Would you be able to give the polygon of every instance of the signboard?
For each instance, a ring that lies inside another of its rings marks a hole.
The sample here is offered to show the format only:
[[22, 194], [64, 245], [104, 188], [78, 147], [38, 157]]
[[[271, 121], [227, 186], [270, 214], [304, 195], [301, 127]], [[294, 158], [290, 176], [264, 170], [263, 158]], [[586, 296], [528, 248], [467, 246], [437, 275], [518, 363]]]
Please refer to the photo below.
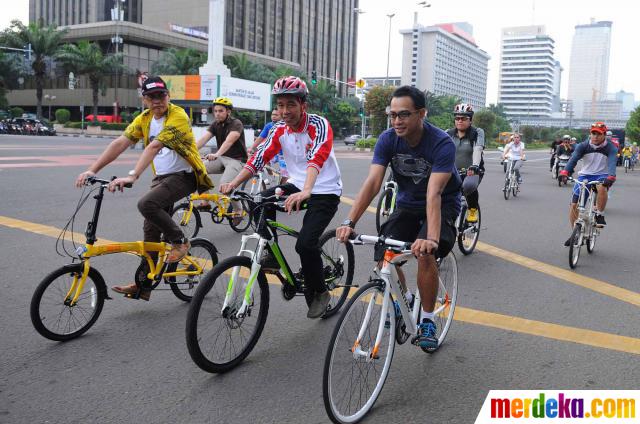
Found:
[[200, 78], [200, 100], [209, 101], [213, 101], [217, 96], [217, 75], [201, 75]]
[[359, 79], [356, 83], [357, 88], [364, 88], [366, 84], [366, 81], [363, 79]]
[[347, 86], [351, 88], [355, 88], [356, 86], [356, 82], [355, 78], [348, 78], [347, 81]]
[[271, 86], [268, 84], [252, 81], [229, 77], [220, 77], [220, 89], [219, 96], [224, 97], [228, 97], [236, 108], [270, 111], [271, 107]]
[[269, 84], [229, 77], [220, 77], [213, 75], [159, 75], [165, 82], [169, 91], [171, 100], [190, 103], [209, 103], [217, 97], [226, 97], [230, 98], [235, 108], [269, 111], [271, 107], [271, 88]]

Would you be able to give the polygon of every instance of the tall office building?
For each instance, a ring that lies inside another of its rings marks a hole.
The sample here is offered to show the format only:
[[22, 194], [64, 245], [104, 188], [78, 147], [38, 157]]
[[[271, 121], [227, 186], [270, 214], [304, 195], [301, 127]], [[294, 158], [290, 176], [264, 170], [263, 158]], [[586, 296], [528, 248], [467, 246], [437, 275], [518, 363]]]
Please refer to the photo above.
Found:
[[[358, 8], [359, 0], [329, 0], [325, 1], [303, 0], [274, 1], [266, 0], [226, 0], [225, 42], [224, 55], [246, 53], [251, 59], [270, 66], [286, 66], [300, 69], [310, 75], [314, 69], [321, 76], [344, 81], [355, 76], [358, 15], [354, 10]], [[30, 0], [30, 22], [43, 18], [46, 23], [54, 23], [61, 26], [81, 24], [96, 24], [95, 28], [83, 26], [81, 31], [83, 38], [104, 42], [105, 21], [111, 21], [111, 10], [117, 1], [123, 6], [125, 23], [121, 24], [126, 44], [128, 33], [135, 45], [143, 46], [145, 51], [169, 46], [171, 35], [166, 32], [197, 38], [191, 47], [206, 51], [208, 46], [200, 40], [207, 37], [209, 0]], [[343, 85], [337, 85], [341, 93], [347, 92]], [[176, 37], [176, 47], [183, 47], [180, 40]], [[122, 51], [129, 55], [130, 51], [123, 46]], [[150, 56], [140, 58], [148, 62]]]
[[506, 114], [510, 117], [549, 117], [554, 110], [554, 97], [559, 95], [561, 66], [554, 58], [555, 41], [547, 35], [544, 26], [505, 27], [502, 31], [498, 102], [504, 105]]
[[473, 29], [469, 23], [453, 23], [441, 24], [425, 27], [415, 23], [413, 28], [399, 31], [403, 35], [402, 84], [415, 86], [422, 90], [426, 90], [438, 95], [455, 95], [476, 108], [484, 107], [486, 102], [486, 90], [489, 55], [478, 47], [472, 35]]
[[[595, 106], [599, 100], [606, 100], [609, 64], [609, 55], [611, 39], [611, 21], [602, 21], [596, 22], [592, 20], [590, 24], [580, 25], [575, 26], [575, 31], [572, 46], [569, 72], [568, 91], [568, 99], [573, 101], [575, 117], [597, 119]], [[585, 108], [585, 101], [589, 104]]]

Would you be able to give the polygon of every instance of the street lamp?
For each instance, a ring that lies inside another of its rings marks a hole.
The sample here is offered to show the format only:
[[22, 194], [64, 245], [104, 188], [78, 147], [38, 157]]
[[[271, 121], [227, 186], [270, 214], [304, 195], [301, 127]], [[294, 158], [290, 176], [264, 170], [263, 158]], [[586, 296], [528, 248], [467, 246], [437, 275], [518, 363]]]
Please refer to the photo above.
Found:
[[45, 94], [44, 98], [46, 99], [44, 100], [49, 100], [49, 107], [48, 116], [48, 120], [51, 121], [51, 107], [52, 103], [56, 98], [56, 96], [54, 95]]
[[389, 24], [388, 43], [387, 66], [386, 71], [385, 86], [388, 85], [389, 73], [390, 50], [391, 32], [391, 23], [392, 19], [395, 15], [395, 13], [385, 15], [389, 18]]

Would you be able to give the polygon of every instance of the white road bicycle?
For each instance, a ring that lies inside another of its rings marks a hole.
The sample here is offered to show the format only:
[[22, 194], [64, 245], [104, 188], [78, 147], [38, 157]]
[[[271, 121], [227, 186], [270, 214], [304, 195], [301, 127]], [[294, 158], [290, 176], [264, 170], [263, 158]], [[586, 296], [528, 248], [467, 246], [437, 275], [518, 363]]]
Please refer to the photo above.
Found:
[[513, 160], [509, 159], [508, 162], [507, 168], [503, 190], [502, 189], [505, 200], [508, 200], [513, 193], [514, 198], [519, 194], [520, 190], [519, 187], [520, 183], [519, 183], [515, 173], [515, 165], [518, 160]]
[[[362, 419], [373, 406], [381, 391], [389, 372], [396, 343], [403, 344], [410, 338], [414, 341], [418, 332], [418, 321], [421, 308], [420, 295], [417, 289], [412, 305], [408, 301], [401, 286], [398, 268], [407, 265], [412, 260], [416, 266], [416, 260], [410, 250], [411, 243], [380, 237], [361, 235], [352, 240], [352, 244], [382, 244], [386, 250], [382, 269], [374, 268], [375, 277], [359, 288], [343, 311], [334, 329], [325, 359], [323, 375], [323, 393], [325, 408], [333, 423], [355, 423]], [[442, 345], [452, 323], [457, 297], [457, 263], [453, 252], [438, 261], [439, 283], [435, 310], [438, 342], [438, 348]], [[395, 313], [394, 298], [399, 306], [399, 315]], [[421, 348], [430, 354], [437, 349]]]
[[597, 197], [597, 188], [601, 181], [579, 181], [569, 177], [569, 180], [579, 184], [579, 188], [580, 192], [577, 205], [578, 211], [578, 217], [574, 224], [571, 235], [571, 242], [569, 248], [569, 264], [572, 269], [576, 268], [579, 258], [582, 245], [586, 245], [587, 253], [592, 253], [595, 248], [597, 238], [600, 234], [600, 230], [595, 223], [595, 208]]

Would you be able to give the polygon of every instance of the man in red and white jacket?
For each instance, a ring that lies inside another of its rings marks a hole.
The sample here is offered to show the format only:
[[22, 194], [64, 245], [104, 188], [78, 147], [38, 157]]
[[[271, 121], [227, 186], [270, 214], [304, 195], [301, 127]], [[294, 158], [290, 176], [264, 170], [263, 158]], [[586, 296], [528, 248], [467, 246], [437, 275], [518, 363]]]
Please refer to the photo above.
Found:
[[[220, 185], [220, 191], [225, 194], [230, 193], [262, 168], [282, 149], [289, 176], [287, 183], [262, 192], [263, 197], [272, 196], [277, 188], [282, 189], [284, 195], [289, 195], [285, 202], [285, 210], [290, 213], [298, 210], [305, 201], [307, 208], [296, 245], [296, 251], [300, 256], [305, 285], [316, 292], [307, 314], [308, 318], [320, 318], [324, 313], [331, 297], [327, 290], [324, 282], [323, 269], [319, 239], [337, 211], [342, 190], [341, 174], [333, 149], [333, 134], [329, 122], [323, 117], [306, 112], [308, 91], [305, 82], [298, 77], [290, 76], [279, 79], [274, 85], [272, 93], [276, 98], [277, 108], [283, 119], [273, 125], [266, 139], [246, 164], [243, 170], [229, 183]], [[273, 257], [268, 256], [262, 262], [263, 269], [277, 272], [279, 266]], [[275, 219], [275, 211], [269, 211], [267, 219]]]

